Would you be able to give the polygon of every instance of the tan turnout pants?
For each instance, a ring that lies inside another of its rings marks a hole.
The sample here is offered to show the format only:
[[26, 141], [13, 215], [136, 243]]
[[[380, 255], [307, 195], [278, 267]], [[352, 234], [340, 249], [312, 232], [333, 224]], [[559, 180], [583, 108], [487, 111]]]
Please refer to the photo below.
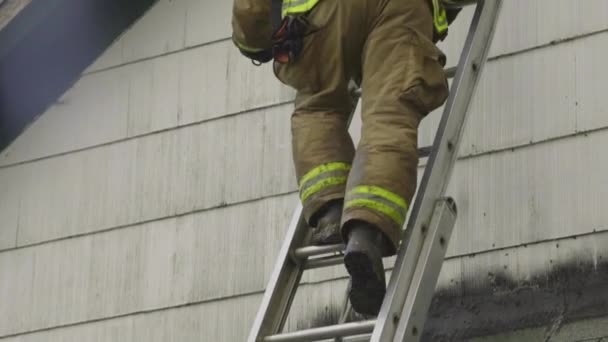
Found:
[[[433, 43], [433, 21], [431, 5], [427, 0], [322, 0], [307, 16], [314, 32], [305, 38], [303, 53], [291, 64], [275, 64], [275, 72], [280, 81], [298, 90], [292, 120], [293, 156], [305, 217], [311, 225], [315, 224], [315, 214], [330, 201], [344, 198], [344, 211], [342, 219], [343, 235], [346, 241], [351, 221], [364, 221], [378, 227], [392, 243], [392, 255], [400, 243], [402, 229], [408, 209], [416, 189], [418, 157], [417, 152], [417, 129], [422, 118], [445, 101], [448, 94], [448, 84], [443, 69], [445, 57]], [[361, 139], [356, 150], [347, 129], [347, 121], [355, 105], [349, 93], [348, 84], [351, 79], [362, 86], [362, 125]]]

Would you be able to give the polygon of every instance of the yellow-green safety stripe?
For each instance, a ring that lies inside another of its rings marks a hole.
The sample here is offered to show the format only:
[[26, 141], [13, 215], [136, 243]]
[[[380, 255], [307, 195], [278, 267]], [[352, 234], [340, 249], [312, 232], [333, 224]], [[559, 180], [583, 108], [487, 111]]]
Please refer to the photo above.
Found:
[[339, 162], [333, 162], [318, 166], [307, 173], [301, 178], [299, 183], [300, 193], [300, 197], [302, 202], [306, 201], [309, 197], [329, 187], [346, 184], [348, 173], [350, 171], [351, 165], [347, 163]]
[[346, 199], [345, 208], [362, 207], [370, 209], [385, 215], [392, 219], [397, 225], [402, 226], [405, 222], [408, 206], [406, 202], [402, 197], [387, 190], [376, 186], [358, 186], [349, 192]]
[[314, 7], [320, 0], [284, 0], [282, 7], [282, 15], [283, 17], [289, 14], [305, 13], [313, 9]]
[[333, 186], [346, 184], [347, 178], [345, 175], [340, 177], [333, 177], [325, 178], [316, 183], [312, 186], [308, 188], [303, 192], [301, 194], [301, 201], [303, 202], [307, 200], [311, 196], [316, 193], [317, 193], [326, 188]]
[[233, 41], [236, 46], [241, 50], [247, 52], [253, 53], [257, 53], [265, 50], [262, 48], [256, 48], [250, 47], [241, 43], [235, 39], [233, 37]]
[[301, 178], [299, 184], [301, 188], [305, 183], [306, 183], [324, 173], [336, 171], [344, 171], [348, 172], [351, 168], [351, 164], [340, 162], [333, 162], [325, 164], [316, 167], [307, 173]]
[[[314, 7], [320, 0], [284, 0], [282, 6], [282, 15], [283, 17], [289, 14], [293, 14], [304, 13], [309, 11], [313, 9]], [[446, 32], [448, 28], [447, 14], [445, 9], [439, 0], [433, 0], [433, 9], [434, 25], [438, 33], [442, 34]]]
[[367, 194], [376, 196], [381, 197], [389, 201], [406, 210], [408, 206], [406, 202], [402, 197], [380, 187], [374, 186], [368, 186], [364, 185], [362, 186], [358, 186], [351, 190], [348, 194]]
[[404, 225], [405, 217], [401, 213], [394, 208], [390, 206], [374, 200], [368, 199], [354, 199], [346, 203], [345, 208], [360, 207], [368, 208], [381, 213], [387, 216], [400, 226]]
[[440, 2], [440, 0], [433, 0], [433, 8], [434, 24], [436, 31], [440, 34], [445, 33], [448, 29], [448, 23], [446, 10]]

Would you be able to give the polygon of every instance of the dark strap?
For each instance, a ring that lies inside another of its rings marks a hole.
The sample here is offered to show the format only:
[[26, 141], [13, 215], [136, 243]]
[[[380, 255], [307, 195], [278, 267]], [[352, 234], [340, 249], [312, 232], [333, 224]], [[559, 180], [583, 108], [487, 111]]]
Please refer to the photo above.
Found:
[[451, 24], [456, 18], [459, 13], [462, 9], [463, 8], [459, 8], [455, 9], [446, 9], [447, 15], [447, 19], [449, 24]]
[[271, 18], [273, 27], [273, 31], [274, 31], [278, 30], [281, 25], [282, 21], [282, 0], [271, 0]]

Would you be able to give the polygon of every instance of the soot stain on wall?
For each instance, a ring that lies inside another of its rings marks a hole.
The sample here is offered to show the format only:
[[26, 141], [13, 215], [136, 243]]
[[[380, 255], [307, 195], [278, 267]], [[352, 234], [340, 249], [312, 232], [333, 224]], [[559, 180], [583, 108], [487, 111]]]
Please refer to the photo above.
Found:
[[[435, 293], [422, 339], [424, 341], [442, 342], [447, 341], [465, 341], [470, 338], [491, 335], [520, 329], [546, 327], [546, 342], [552, 335], [557, 333], [564, 324], [580, 320], [608, 315], [608, 261], [604, 259], [597, 262], [585, 258], [554, 265], [547, 272], [533, 275], [525, 279], [514, 279], [500, 266], [486, 273], [480, 272], [462, 282], [453, 280], [446, 286]], [[312, 314], [311, 319], [297, 323], [297, 329], [332, 325], [338, 323], [342, 308], [331, 306], [324, 306]], [[348, 321], [358, 321], [366, 318], [352, 313]]]

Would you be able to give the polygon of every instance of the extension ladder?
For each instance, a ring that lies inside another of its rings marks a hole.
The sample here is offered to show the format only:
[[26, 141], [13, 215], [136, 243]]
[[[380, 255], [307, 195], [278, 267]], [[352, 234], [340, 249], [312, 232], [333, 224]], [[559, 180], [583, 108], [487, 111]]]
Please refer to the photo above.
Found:
[[502, 0], [441, 0], [446, 7], [460, 7], [476, 3], [476, 9], [457, 68], [447, 71], [448, 75], [454, 78], [432, 148], [420, 148], [420, 155], [429, 157], [412, 209], [379, 315], [373, 320], [345, 323], [348, 314], [345, 309], [339, 324], [293, 332], [281, 333], [304, 270], [332, 266], [342, 263], [343, 244], [328, 246], [308, 246], [311, 230], [303, 220], [300, 205], [296, 209], [249, 336], [247, 342], [283, 342], [336, 340], [334, 341], [411, 342], [420, 341], [427, 315], [457, 214], [454, 201], [444, 196], [456, 159], [469, 105], [487, 58]]

